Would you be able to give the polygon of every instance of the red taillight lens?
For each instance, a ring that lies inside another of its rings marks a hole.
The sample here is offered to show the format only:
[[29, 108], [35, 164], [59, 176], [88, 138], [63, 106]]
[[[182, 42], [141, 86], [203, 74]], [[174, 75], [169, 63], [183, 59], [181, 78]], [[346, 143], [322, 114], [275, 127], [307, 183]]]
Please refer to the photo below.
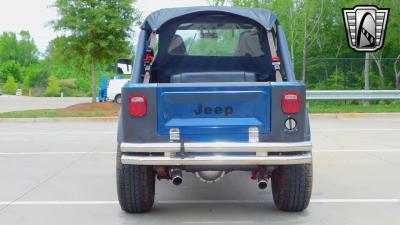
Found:
[[131, 115], [135, 117], [141, 117], [145, 115], [147, 110], [147, 106], [146, 97], [142, 95], [131, 95], [129, 99], [129, 110]]
[[298, 113], [300, 110], [300, 94], [297, 92], [287, 92], [282, 95], [282, 111], [289, 114]]

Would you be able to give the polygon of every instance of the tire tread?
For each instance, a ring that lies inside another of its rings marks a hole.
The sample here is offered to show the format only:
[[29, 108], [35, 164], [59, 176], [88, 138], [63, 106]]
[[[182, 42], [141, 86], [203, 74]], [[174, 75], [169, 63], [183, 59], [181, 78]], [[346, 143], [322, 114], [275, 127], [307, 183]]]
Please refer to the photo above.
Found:
[[272, 175], [272, 187], [273, 197], [275, 204], [277, 208], [283, 211], [295, 212], [302, 211], [308, 207], [311, 196], [312, 188], [312, 165], [307, 164], [305, 165], [297, 165], [281, 166], [274, 171]]
[[121, 162], [121, 155], [118, 149], [116, 170], [117, 174], [117, 186], [118, 198], [121, 208], [125, 211], [129, 213], [141, 213], [150, 211], [152, 208], [154, 203], [155, 187], [155, 178], [153, 170], [151, 166], [127, 165], [123, 165]]

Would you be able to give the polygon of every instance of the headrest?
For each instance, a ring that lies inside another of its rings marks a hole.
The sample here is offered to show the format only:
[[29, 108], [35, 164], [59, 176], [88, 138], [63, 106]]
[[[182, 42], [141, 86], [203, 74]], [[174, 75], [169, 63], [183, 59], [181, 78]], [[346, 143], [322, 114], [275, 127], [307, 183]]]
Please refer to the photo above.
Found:
[[189, 73], [185, 73], [177, 74], [171, 76], [170, 81], [172, 83], [190, 83], [213, 82], [256, 82], [256, 77], [254, 73], [244, 72], [193, 72]]

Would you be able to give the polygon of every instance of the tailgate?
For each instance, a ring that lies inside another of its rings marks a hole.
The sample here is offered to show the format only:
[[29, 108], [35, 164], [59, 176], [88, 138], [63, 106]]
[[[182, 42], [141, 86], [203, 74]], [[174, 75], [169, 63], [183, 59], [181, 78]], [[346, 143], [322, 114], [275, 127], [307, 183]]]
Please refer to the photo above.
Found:
[[192, 87], [188, 86], [170, 87], [157, 87], [157, 127], [159, 135], [169, 135], [170, 128], [179, 128], [181, 137], [184, 141], [202, 141], [219, 140], [224, 141], [233, 140], [237, 141], [241, 140], [244, 141], [248, 140], [249, 127], [257, 127], [260, 133], [267, 133], [271, 131], [270, 110], [270, 86], [267, 84], [256, 86], [208, 86]]

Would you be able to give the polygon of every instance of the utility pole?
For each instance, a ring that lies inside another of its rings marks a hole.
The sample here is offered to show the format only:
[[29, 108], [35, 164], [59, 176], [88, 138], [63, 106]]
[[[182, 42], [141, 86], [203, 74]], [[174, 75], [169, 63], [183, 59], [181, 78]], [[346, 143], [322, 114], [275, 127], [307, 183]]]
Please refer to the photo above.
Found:
[[[369, 76], [370, 60], [370, 53], [367, 52], [365, 55], [365, 59], [364, 76], [364, 90], [369, 90]], [[369, 105], [369, 101], [368, 100], [364, 100], [363, 104], [364, 106], [368, 106]]]

